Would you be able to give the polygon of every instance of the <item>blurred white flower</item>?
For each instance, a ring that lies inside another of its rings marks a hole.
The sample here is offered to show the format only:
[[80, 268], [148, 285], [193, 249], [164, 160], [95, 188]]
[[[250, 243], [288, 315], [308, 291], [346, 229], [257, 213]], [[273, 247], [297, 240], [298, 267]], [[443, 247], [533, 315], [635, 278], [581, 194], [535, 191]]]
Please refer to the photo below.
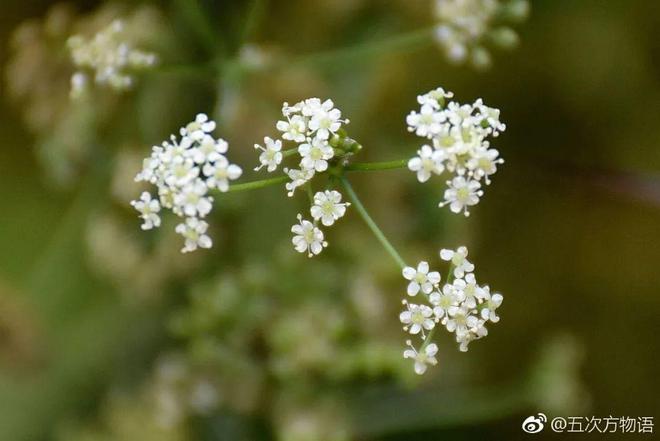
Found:
[[130, 88], [133, 84], [132, 72], [152, 66], [156, 63], [157, 59], [155, 54], [133, 48], [129, 42], [125, 40], [123, 20], [115, 20], [90, 39], [80, 35], [74, 35], [68, 39], [67, 43], [74, 65], [81, 70], [73, 74], [72, 81], [72, 87], [71, 94], [72, 98], [79, 98], [88, 82], [86, 70], [93, 71], [95, 84], [107, 86], [115, 90], [124, 90]]
[[486, 48], [487, 44], [497, 46], [503, 49], [510, 49], [517, 45], [518, 37], [514, 30], [507, 26], [512, 22], [526, 18], [529, 8], [528, 0], [435, 0], [435, 15], [437, 22], [435, 33], [436, 40], [444, 51], [448, 60], [453, 63], [460, 64], [469, 60], [475, 68], [484, 68], [491, 65], [491, 56]]
[[190, 217], [185, 220], [185, 222], [177, 225], [175, 231], [183, 236], [185, 240], [184, 246], [182, 249], [183, 253], [194, 251], [199, 247], [204, 248], [211, 248], [212, 244], [212, 240], [206, 233], [208, 227], [208, 223], [195, 217]]
[[148, 230], [160, 226], [161, 220], [158, 214], [160, 210], [160, 202], [156, 199], [152, 199], [151, 195], [147, 192], [143, 192], [141, 195], [139, 200], [132, 201], [131, 204], [136, 210], [140, 212], [140, 216], [144, 221], [141, 227], [144, 230]]
[[421, 375], [425, 373], [429, 364], [433, 366], [437, 364], [437, 360], [434, 356], [437, 354], [438, 348], [436, 344], [432, 343], [427, 345], [418, 351], [413, 347], [411, 342], [409, 340], [405, 343], [409, 346], [409, 349], [404, 350], [403, 356], [414, 360], [414, 369], [416, 374]]

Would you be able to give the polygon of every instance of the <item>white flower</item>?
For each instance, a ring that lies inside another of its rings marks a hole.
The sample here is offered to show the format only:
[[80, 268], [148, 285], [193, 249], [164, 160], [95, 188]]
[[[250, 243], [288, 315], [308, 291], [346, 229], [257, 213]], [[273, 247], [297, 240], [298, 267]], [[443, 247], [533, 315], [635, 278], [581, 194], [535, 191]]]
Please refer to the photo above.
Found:
[[[213, 198], [207, 194], [215, 188], [223, 192], [229, 190], [229, 181], [236, 179], [242, 174], [241, 168], [229, 162], [224, 155], [228, 149], [228, 143], [221, 139], [215, 139], [207, 133], [215, 129], [215, 123], [204, 114], [198, 114], [195, 120], [180, 129], [181, 137], [179, 141], [174, 135], [160, 145], [153, 147], [151, 155], [143, 161], [143, 168], [135, 177], [136, 181], [149, 182], [157, 187], [160, 207], [171, 209], [174, 214], [186, 220], [174, 229], [185, 237], [183, 252], [192, 251], [198, 247], [207, 248], [211, 246], [211, 239], [205, 234], [208, 224], [199, 219], [208, 215], [212, 208]], [[145, 218], [145, 226], [156, 225], [155, 221], [148, 223]], [[133, 204], [138, 207], [138, 201]]]
[[199, 164], [218, 161], [228, 150], [228, 143], [222, 139], [215, 140], [210, 135], [204, 134], [197, 147], [193, 148], [191, 152], [194, 162]]
[[180, 134], [184, 137], [189, 136], [195, 140], [200, 140], [204, 138], [205, 134], [210, 133], [215, 130], [216, 126], [215, 122], [209, 119], [207, 115], [203, 113], [198, 113], [194, 121], [186, 125], [186, 127], [180, 129]]
[[402, 272], [404, 278], [410, 281], [407, 288], [408, 295], [415, 296], [420, 290], [425, 294], [431, 293], [435, 285], [439, 284], [441, 277], [438, 271], [429, 272], [429, 264], [422, 260], [418, 265], [416, 270], [412, 267], [405, 267]]
[[85, 95], [89, 88], [89, 80], [88, 76], [81, 72], [77, 72], [72, 75], [70, 82], [70, 98], [74, 100], [78, 99]]
[[403, 354], [404, 358], [410, 358], [414, 360], [414, 369], [417, 374], [421, 375], [425, 373], [427, 369], [427, 365], [436, 365], [438, 360], [434, 357], [437, 353], [438, 349], [437, 345], [433, 343], [427, 345], [418, 352], [412, 345], [410, 341], [406, 342], [410, 349], [406, 349]]
[[485, 295], [485, 301], [484, 303], [485, 307], [481, 311], [481, 317], [485, 320], [489, 320], [494, 323], [498, 322], [500, 319], [496, 312], [496, 310], [501, 304], [503, 300], [503, 296], [499, 293], [495, 293], [491, 295], [488, 286], [484, 287]]
[[461, 300], [465, 306], [471, 309], [476, 308], [477, 304], [482, 302], [485, 297], [485, 291], [475, 282], [477, 281], [473, 273], [465, 274], [465, 279], [458, 278], [453, 281], [453, 286], [457, 293], [460, 293]]
[[269, 137], [265, 137], [264, 140], [265, 147], [260, 146], [259, 144], [255, 144], [255, 149], [260, 149], [262, 152], [259, 157], [260, 165], [253, 170], [257, 171], [266, 165], [268, 173], [276, 170], [278, 165], [282, 162], [283, 156], [281, 151], [282, 147], [282, 140], [274, 140]]
[[429, 299], [430, 302], [433, 306], [433, 312], [436, 319], [440, 319], [446, 315], [450, 307], [454, 306], [458, 306], [459, 298], [453, 286], [454, 285], [446, 284], [443, 287], [442, 293], [438, 292], [434, 292], [430, 294]]
[[429, 105], [434, 108], [438, 109], [442, 108], [445, 98], [451, 98], [454, 96], [453, 92], [446, 91], [441, 87], [439, 87], [425, 94], [417, 96], [417, 100], [420, 105]]
[[[311, 114], [311, 118], [308, 126], [310, 130], [315, 132], [316, 137], [320, 139], [327, 140], [332, 132], [333, 135], [341, 126], [341, 113], [339, 109], [334, 108], [334, 103], [329, 98], [319, 106], [315, 102], [307, 112]], [[305, 113], [305, 109], [303, 109], [303, 113]]]
[[174, 195], [174, 204], [177, 210], [179, 210], [182, 215], [189, 217], [204, 217], [211, 211], [213, 198], [205, 196], [208, 190], [206, 183], [200, 179], [195, 180], [195, 181], [184, 186], [178, 193]]
[[479, 147], [474, 149], [470, 157], [467, 162], [467, 167], [474, 178], [479, 179], [484, 178], [485, 184], [490, 184], [489, 176], [493, 174], [497, 171], [497, 164], [504, 163], [503, 159], [498, 159], [499, 153], [497, 150], [483, 147]]
[[417, 98], [421, 105], [420, 114], [414, 111], [407, 117], [408, 129], [420, 136], [431, 140], [431, 146], [425, 144], [418, 152], [418, 156], [411, 159], [408, 164], [409, 169], [416, 172], [419, 182], [425, 182], [434, 174], [440, 174], [446, 171], [454, 175], [447, 183], [448, 187], [444, 194], [444, 199], [438, 206], [449, 205], [451, 212], [469, 214], [469, 207], [477, 204], [483, 194], [481, 181], [490, 184], [490, 176], [496, 173], [498, 165], [504, 162], [496, 149], [490, 147], [489, 137], [496, 136], [507, 127], [499, 120], [499, 110], [484, 105], [480, 98], [472, 104], [463, 104], [453, 101], [445, 104], [445, 100], [453, 96], [452, 92], [439, 88]]
[[181, 156], [174, 156], [169, 169], [164, 180], [167, 185], [180, 187], [184, 186], [198, 177], [200, 171], [192, 159]]
[[490, 55], [485, 46], [495, 46], [503, 48], [512, 48], [517, 42], [517, 34], [507, 25], [525, 18], [529, 9], [529, 5], [526, 0], [513, 1], [503, 0], [435, 0], [435, 15], [437, 22], [435, 37], [450, 62], [460, 63], [468, 59], [475, 68], [487, 67], [490, 63]]
[[415, 132], [417, 136], [432, 138], [433, 135], [439, 133], [446, 118], [445, 114], [439, 111], [431, 105], [427, 104], [421, 106], [420, 113], [414, 111], [409, 114], [407, 118], [407, 123], [411, 132]]
[[304, 169], [300, 170], [296, 169], [289, 169], [285, 168], [284, 171], [289, 177], [292, 180], [284, 185], [288, 193], [286, 194], [290, 197], [292, 197], [295, 191], [295, 189], [303, 185], [309, 181], [313, 177], [315, 173], [314, 169]]
[[459, 246], [456, 250], [442, 249], [439, 254], [441, 259], [445, 261], [450, 261], [454, 269], [453, 273], [456, 278], [462, 278], [466, 272], [468, 273], [474, 271], [474, 265], [467, 260], [468, 250], [466, 246]]
[[327, 190], [323, 192], [320, 191], [315, 194], [313, 199], [314, 203], [310, 209], [311, 214], [314, 220], [320, 220], [324, 226], [331, 226], [335, 221], [343, 216], [346, 211], [346, 207], [350, 206], [349, 202], [343, 203], [341, 202], [342, 196], [339, 192], [334, 190], [330, 191]]
[[131, 205], [138, 211], [140, 212], [140, 216], [144, 221], [141, 227], [144, 230], [148, 230], [160, 226], [161, 220], [158, 214], [160, 210], [160, 202], [156, 199], [152, 199], [151, 194], [144, 192], [141, 195], [140, 200], [131, 201]]
[[289, 140], [298, 143], [303, 143], [306, 139], [307, 126], [305, 118], [300, 115], [295, 115], [286, 121], [278, 121], [276, 125], [277, 130], [283, 132], [282, 139]]
[[457, 336], [461, 336], [464, 334], [469, 332], [468, 327], [468, 323], [471, 323], [476, 317], [470, 314], [470, 310], [464, 306], [450, 306], [447, 312], [447, 317], [445, 317], [445, 327], [450, 332], [455, 332]]
[[424, 330], [432, 330], [435, 326], [435, 322], [433, 318], [433, 312], [431, 308], [425, 305], [410, 304], [404, 301], [407, 309], [400, 313], [400, 321], [405, 325], [403, 329], [407, 331], [411, 334], [415, 335], [420, 333], [420, 331], [424, 337]]
[[298, 214], [297, 216], [299, 223], [292, 226], [291, 231], [294, 235], [292, 242], [296, 251], [302, 253], [307, 252], [309, 257], [317, 255], [328, 245], [324, 238], [323, 232], [309, 221], [302, 219], [302, 215]]
[[208, 177], [206, 182], [209, 187], [216, 188], [222, 192], [228, 191], [229, 187], [229, 181], [238, 179], [242, 174], [242, 169], [238, 166], [230, 163], [223, 155], [213, 164], [206, 164], [203, 170], [204, 174]]
[[192, 217], [185, 219], [185, 222], [177, 225], [175, 231], [183, 236], [185, 240], [185, 243], [182, 252], [187, 253], [195, 250], [199, 247], [204, 248], [211, 248], [212, 244], [211, 238], [205, 234], [208, 228], [208, 223], [199, 219]]
[[299, 146], [298, 151], [302, 158], [300, 165], [302, 169], [313, 170], [319, 172], [323, 172], [328, 168], [328, 164], [327, 160], [331, 159], [334, 155], [333, 148], [325, 140], [319, 139], [313, 139], [311, 143], [304, 143]]
[[[130, 88], [133, 84], [133, 79], [127, 72], [152, 66], [157, 62], [155, 54], [140, 51], [132, 47], [127, 38], [122, 20], [115, 20], [91, 38], [87, 38], [81, 35], [74, 35], [68, 39], [67, 44], [74, 65], [82, 70], [93, 71], [96, 84], [107, 86], [115, 90], [120, 91]], [[78, 71], [73, 74], [71, 82], [72, 87], [71, 98], [78, 98], [82, 95], [87, 84], [87, 76], [82, 71]]]
[[483, 126], [485, 122], [490, 128], [494, 137], [498, 136], [500, 132], [506, 131], [506, 125], [500, 121], [500, 110], [498, 109], [489, 107], [483, 104], [483, 100], [481, 99], [477, 99], [474, 105], [479, 111], [478, 117], [479, 123]]
[[429, 145], [424, 145], [418, 151], [418, 155], [409, 160], [408, 165], [409, 170], [416, 172], [418, 181], [422, 183], [428, 181], [433, 174], [441, 175], [444, 170], [444, 165], [445, 153], [441, 150], [433, 150]]
[[448, 204], [452, 213], [459, 213], [462, 211], [466, 217], [469, 216], [468, 207], [476, 205], [484, 192], [480, 190], [481, 185], [477, 180], [467, 179], [461, 176], [457, 176], [450, 181], [446, 181], [449, 188], [445, 191], [444, 198], [445, 200], [439, 204], [440, 208]]

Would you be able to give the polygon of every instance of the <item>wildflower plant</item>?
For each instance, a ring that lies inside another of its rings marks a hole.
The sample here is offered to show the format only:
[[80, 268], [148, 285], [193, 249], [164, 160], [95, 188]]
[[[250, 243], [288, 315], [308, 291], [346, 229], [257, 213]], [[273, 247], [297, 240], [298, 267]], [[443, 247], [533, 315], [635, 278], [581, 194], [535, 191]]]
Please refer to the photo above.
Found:
[[409, 339], [403, 357], [413, 359], [415, 373], [424, 374], [427, 366], [436, 364], [437, 345], [431, 341], [437, 327], [441, 326], [454, 335], [461, 351], [466, 351], [470, 342], [487, 335], [486, 323], [499, 321], [496, 311], [502, 301], [501, 294], [491, 294], [488, 285], [478, 285], [473, 273], [474, 265], [467, 260], [467, 247], [454, 250], [441, 249], [440, 258], [449, 262], [448, 274], [441, 286], [441, 272], [431, 270], [428, 262], [422, 261], [413, 268], [407, 264], [370, 215], [350, 183], [347, 174], [408, 167], [421, 183], [429, 181], [433, 175], [451, 175], [440, 208], [448, 204], [451, 212], [469, 214], [468, 207], [476, 205], [483, 194], [480, 182], [488, 183], [502, 161], [490, 146], [489, 138], [498, 136], [506, 127], [499, 121], [499, 110], [485, 106], [480, 99], [469, 105], [446, 101], [454, 95], [440, 88], [416, 97], [421, 109], [407, 116], [408, 130], [428, 141], [413, 158], [385, 162], [363, 163], [353, 161], [363, 147], [348, 135], [346, 127], [349, 122], [330, 99], [310, 98], [291, 105], [285, 102], [282, 107], [282, 118], [274, 125], [280, 137], [265, 136], [263, 144], [254, 146], [259, 153], [255, 172], [278, 173], [276, 177], [242, 183], [231, 183], [242, 176], [242, 169], [227, 159], [228, 143], [211, 135], [217, 125], [204, 114], [198, 114], [194, 121], [181, 128], [178, 135], [153, 148], [136, 180], [153, 184], [157, 190], [155, 197], [146, 192], [132, 203], [143, 221], [142, 228], [146, 230], [161, 226], [160, 212], [164, 207], [183, 220], [174, 229], [184, 237], [183, 253], [213, 246], [206, 219], [212, 209], [215, 194], [231, 191], [243, 191], [283, 184], [288, 198], [304, 192], [309, 204], [309, 213], [298, 213], [291, 229], [293, 249], [311, 258], [320, 254], [329, 245], [323, 230], [333, 225], [351, 209], [357, 212], [400, 269], [407, 282], [404, 310], [399, 317], [405, 332], [422, 340], [418, 347]]

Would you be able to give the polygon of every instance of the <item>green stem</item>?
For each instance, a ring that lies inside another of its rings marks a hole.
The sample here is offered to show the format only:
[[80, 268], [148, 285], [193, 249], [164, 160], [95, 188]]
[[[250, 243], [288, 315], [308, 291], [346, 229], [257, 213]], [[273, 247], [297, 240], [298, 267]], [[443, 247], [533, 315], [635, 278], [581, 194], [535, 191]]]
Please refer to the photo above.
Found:
[[145, 69], [142, 75], [170, 75], [193, 76], [207, 76], [215, 71], [216, 67], [211, 64], [164, 64], [162, 65], [157, 65], [148, 69]]
[[237, 192], [258, 189], [287, 182], [290, 178], [287, 176], [281, 176], [277, 177], [249, 182], [229, 186], [228, 192]]
[[409, 159], [403, 159], [399, 160], [381, 162], [359, 163], [353, 163], [346, 166], [343, 168], [347, 171], [369, 171], [384, 170], [402, 168], [406, 167]]
[[368, 57], [385, 53], [419, 47], [433, 42], [431, 27], [393, 36], [383, 39], [369, 41], [352, 46], [306, 55], [297, 58], [286, 60], [282, 63], [284, 66], [291, 65], [333, 65], [343, 62], [349, 62], [357, 60], [363, 60]]
[[190, 28], [194, 32], [210, 53], [221, 54], [223, 50], [220, 38], [216, 33], [214, 25], [207, 15], [207, 13], [199, 2], [199, 0], [175, 0], [175, 5]]
[[354, 191], [348, 180], [342, 175], [339, 179], [350, 199], [360, 215], [384, 248], [401, 268], [402, 269], [407, 266], [405, 262], [374, 221], [370, 216], [360, 200]]

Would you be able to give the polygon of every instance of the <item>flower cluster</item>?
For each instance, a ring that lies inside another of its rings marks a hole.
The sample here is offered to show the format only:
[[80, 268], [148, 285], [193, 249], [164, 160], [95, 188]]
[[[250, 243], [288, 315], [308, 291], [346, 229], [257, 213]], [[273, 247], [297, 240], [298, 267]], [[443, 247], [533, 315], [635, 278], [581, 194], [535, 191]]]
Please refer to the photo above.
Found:
[[421, 349], [416, 349], [410, 339], [406, 341], [408, 348], [404, 352], [404, 358], [413, 358], [415, 373], [422, 375], [426, 370], [428, 365], [437, 365], [436, 355], [438, 348], [430, 339], [437, 325], [442, 325], [448, 332], [453, 333], [461, 351], [467, 351], [469, 343], [488, 334], [486, 322], [496, 323], [500, 320], [496, 310], [504, 300], [500, 293], [491, 293], [488, 285], [479, 285], [474, 275], [474, 265], [467, 260], [468, 250], [463, 246], [455, 250], [444, 249], [440, 250], [440, 259], [450, 262], [450, 275], [441, 288], [440, 284], [441, 276], [437, 271], [430, 271], [429, 264], [423, 261], [418, 264], [417, 268], [407, 267], [403, 269], [403, 277], [408, 281], [407, 296], [421, 298], [421, 303], [413, 303], [403, 299], [405, 309], [399, 317], [405, 331], [412, 335], [420, 336], [422, 340]]
[[208, 193], [214, 189], [224, 192], [229, 190], [229, 181], [241, 177], [242, 171], [240, 167], [229, 162], [225, 155], [228, 150], [228, 143], [222, 139], [214, 139], [210, 134], [217, 126], [204, 114], [198, 114], [195, 120], [180, 129], [180, 140], [173, 136], [159, 146], [153, 146], [151, 157], [144, 159], [142, 171], [134, 179], [139, 182], [147, 182], [157, 186], [158, 198], [153, 198], [148, 192], [144, 192], [139, 200], [130, 202], [138, 210], [143, 221], [142, 228], [146, 230], [160, 226], [161, 221], [158, 213], [163, 206], [185, 220], [174, 229], [185, 238], [185, 243], [182, 252], [189, 252], [199, 248], [209, 248], [213, 245], [211, 239], [206, 233], [209, 224], [203, 220], [211, 211], [213, 199]]
[[155, 54], [133, 48], [123, 37], [124, 23], [120, 20], [115, 20], [90, 39], [88, 39], [81, 35], [75, 35], [69, 38], [67, 43], [74, 65], [81, 70], [75, 72], [71, 78], [71, 98], [78, 98], [85, 94], [89, 81], [88, 75], [84, 70], [90, 70], [94, 72], [94, 81], [100, 85], [106, 85], [115, 90], [126, 90], [132, 86], [133, 80], [129, 72], [133, 70], [142, 69], [155, 65], [157, 59]]
[[[264, 145], [255, 144], [255, 149], [261, 151], [259, 158], [260, 165], [254, 169], [258, 171], [265, 167], [268, 173], [275, 171], [287, 155], [299, 153], [299, 163], [297, 168], [285, 168], [284, 171], [291, 181], [285, 185], [289, 197], [293, 196], [295, 189], [307, 184], [318, 173], [325, 172], [329, 166], [329, 161], [335, 157], [335, 148], [332, 143], [336, 144], [341, 125], [349, 121], [341, 118], [341, 111], [334, 107], [333, 101], [329, 99], [323, 101], [318, 98], [309, 98], [292, 106], [285, 102], [282, 107], [282, 113], [285, 119], [277, 122], [276, 127], [281, 133], [281, 139], [264, 138]], [[293, 225], [291, 229], [293, 235], [292, 242], [296, 251], [307, 254], [311, 257], [320, 253], [329, 244], [324, 239], [324, 233], [318, 226], [319, 221], [325, 226], [330, 226], [343, 215], [350, 203], [342, 202], [342, 195], [336, 190], [318, 191], [310, 197], [312, 205], [310, 211], [313, 222], [303, 218], [302, 214], [298, 214], [298, 223]], [[283, 151], [283, 143], [294, 143], [296, 147]]]
[[[275, 171], [282, 161], [287, 153], [299, 153], [300, 161], [297, 168], [285, 168], [284, 172], [289, 176], [290, 180], [286, 185], [289, 197], [293, 196], [295, 189], [305, 184], [313, 177], [316, 172], [322, 172], [328, 170], [329, 162], [335, 155], [335, 151], [331, 143], [332, 138], [348, 120], [341, 119], [341, 111], [334, 107], [333, 101], [329, 99], [322, 101], [318, 98], [310, 98], [291, 106], [285, 102], [282, 108], [282, 113], [285, 119], [277, 122], [276, 127], [282, 134], [282, 139], [274, 140], [268, 137], [264, 137], [264, 146], [255, 143], [255, 149], [262, 150], [259, 158], [260, 164], [255, 170], [265, 167], [269, 173]], [[297, 147], [282, 153], [283, 142], [294, 143]]]
[[469, 207], [477, 204], [483, 194], [481, 181], [490, 185], [490, 176], [497, 171], [497, 165], [503, 163], [498, 151], [490, 146], [489, 137], [496, 137], [507, 128], [499, 119], [500, 110], [484, 105], [480, 98], [472, 104], [461, 104], [454, 101], [445, 101], [453, 97], [453, 93], [438, 88], [417, 98], [421, 110], [411, 112], [407, 118], [408, 130], [421, 137], [429, 140], [430, 144], [423, 145], [408, 163], [408, 168], [416, 173], [419, 182], [426, 182], [434, 175], [440, 175], [446, 171], [454, 175], [447, 183], [448, 187], [440, 206], [449, 205], [450, 210], [455, 213], [463, 212], [465, 216], [469, 216]]
[[295, 250], [301, 253], [307, 253], [310, 258], [318, 254], [329, 244], [324, 239], [324, 232], [317, 226], [319, 221], [325, 226], [331, 226], [346, 213], [346, 208], [351, 204], [347, 202], [342, 202], [342, 195], [336, 190], [318, 191], [313, 197], [310, 212], [314, 222], [303, 219], [302, 215], [298, 213], [298, 223], [292, 226], [291, 231], [294, 235], [292, 240]]
[[491, 56], [485, 46], [487, 42], [504, 49], [515, 47], [518, 42], [518, 35], [507, 24], [523, 20], [527, 17], [529, 10], [529, 4], [527, 0], [435, 0], [435, 13], [438, 24], [435, 30], [435, 36], [437, 41], [443, 49], [449, 61], [456, 63], [462, 63], [468, 60], [477, 68], [485, 68], [491, 64]]

